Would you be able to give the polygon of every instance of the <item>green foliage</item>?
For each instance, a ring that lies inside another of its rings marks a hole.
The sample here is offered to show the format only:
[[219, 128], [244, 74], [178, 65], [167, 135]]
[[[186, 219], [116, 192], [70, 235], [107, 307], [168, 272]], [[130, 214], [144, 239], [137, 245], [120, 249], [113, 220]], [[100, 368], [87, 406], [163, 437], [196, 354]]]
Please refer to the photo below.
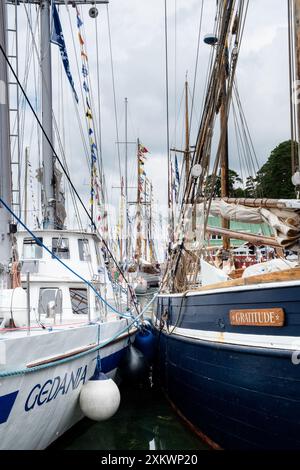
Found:
[[[244, 190], [238, 185], [242, 184], [242, 180], [237, 173], [233, 170], [229, 169], [228, 173], [229, 179], [229, 184], [228, 182], [229, 190], [229, 197], [244, 197]], [[214, 197], [221, 197], [221, 177], [216, 175], [214, 186], [214, 190], [212, 191], [212, 175], [209, 175], [206, 184], [206, 190], [208, 195], [212, 192]]]
[[292, 175], [291, 164], [291, 140], [280, 143], [273, 151], [272, 151], [268, 160], [261, 168], [258, 172], [255, 182], [256, 182], [256, 192], [260, 194], [264, 197], [273, 198], [295, 198], [295, 189], [291, 180]]
[[[241, 198], [246, 197], [252, 198], [261, 197], [278, 199], [276, 198], [295, 198], [296, 195], [295, 188], [291, 180], [292, 175], [291, 162], [291, 150], [292, 140], [281, 142], [273, 151], [272, 151], [266, 163], [260, 169], [257, 173], [256, 177], [249, 176], [245, 183], [245, 189], [242, 188], [242, 181], [238, 174], [233, 170], [229, 170], [229, 197]], [[212, 189], [212, 174], [207, 177], [206, 190], [207, 195], [213, 193], [214, 197], [221, 197], [221, 177], [217, 175], [214, 185]], [[297, 144], [294, 142], [295, 150]]]

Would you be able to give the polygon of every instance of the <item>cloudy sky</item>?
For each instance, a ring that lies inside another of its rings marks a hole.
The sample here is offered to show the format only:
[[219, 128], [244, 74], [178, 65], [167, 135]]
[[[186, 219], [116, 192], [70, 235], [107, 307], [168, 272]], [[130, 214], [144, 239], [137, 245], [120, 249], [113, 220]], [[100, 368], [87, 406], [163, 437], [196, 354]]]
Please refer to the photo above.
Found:
[[[145, 167], [147, 175], [153, 181], [154, 198], [157, 202], [156, 213], [160, 212], [159, 205], [166, 205], [167, 183], [166, 99], [164, 23], [164, 0], [110, 0], [109, 12], [113, 59], [119, 140], [124, 141], [125, 129], [124, 98], [128, 97], [128, 139], [131, 143], [138, 138], [150, 151]], [[266, 161], [272, 149], [281, 141], [289, 138], [288, 52], [287, 39], [287, 9], [285, 0], [250, 0], [249, 8], [237, 72], [237, 77], [241, 98], [260, 166]], [[182, 147], [184, 134], [182, 96], [186, 73], [192, 90], [193, 84], [199, 23], [202, 0], [168, 0], [169, 94], [170, 120], [170, 144]], [[109, 202], [116, 208], [120, 190], [111, 188], [120, 183], [109, 42], [107, 9], [106, 5], [100, 5], [98, 18], [99, 54], [101, 97], [102, 149]], [[52, 45], [53, 68], [54, 110], [66, 148], [66, 155], [74, 183], [88, 204], [88, 188], [89, 176], [70, 87], [61, 69], [57, 47]], [[203, 42], [203, 36], [213, 30], [216, 0], [204, 0], [198, 71], [195, 94], [191, 145], [196, 135], [210, 50]], [[60, 14], [76, 89], [80, 96], [81, 86], [76, 66], [76, 56], [80, 61], [78, 40], [75, 35], [75, 51], [72, 40], [72, 31], [76, 35], [76, 17], [74, 9], [60, 6]], [[95, 20], [88, 16], [89, 6], [81, 9], [95, 102], [97, 102], [97, 73]], [[28, 32], [28, 23], [24, 5], [20, 5], [20, 74], [28, 61], [24, 45]], [[135, 145], [128, 144], [129, 163], [128, 168], [129, 186], [136, 186], [136, 168]], [[22, 146], [30, 145], [33, 168], [37, 165], [37, 152], [28, 126]], [[232, 131], [230, 139], [230, 167], [241, 173]], [[32, 64], [28, 89], [29, 94], [34, 100], [35, 91]], [[122, 170], [124, 175], [124, 144], [119, 145]], [[36, 24], [35, 7], [32, 7], [31, 29]], [[77, 109], [84, 123], [84, 111], [81, 103]], [[134, 198], [136, 190], [132, 189], [128, 197]], [[38, 41], [37, 31], [34, 38]]]

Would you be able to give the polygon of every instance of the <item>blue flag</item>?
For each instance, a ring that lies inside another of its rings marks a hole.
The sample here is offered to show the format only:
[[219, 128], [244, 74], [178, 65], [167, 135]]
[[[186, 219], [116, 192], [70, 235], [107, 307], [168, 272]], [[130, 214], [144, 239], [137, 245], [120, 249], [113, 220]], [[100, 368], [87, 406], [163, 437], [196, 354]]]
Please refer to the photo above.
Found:
[[57, 9], [53, 0], [52, 5], [52, 28], [51, 37], [50, 41], [54, 44], [58, 45], [59, 47], [65, 71], [71, 86], [77, 103], [78, 103], [78, 97], [74, 86], [74, 82], [71, 74], [68, 56], [67, 54], [65, 42], [63, 34], [60, 20]]

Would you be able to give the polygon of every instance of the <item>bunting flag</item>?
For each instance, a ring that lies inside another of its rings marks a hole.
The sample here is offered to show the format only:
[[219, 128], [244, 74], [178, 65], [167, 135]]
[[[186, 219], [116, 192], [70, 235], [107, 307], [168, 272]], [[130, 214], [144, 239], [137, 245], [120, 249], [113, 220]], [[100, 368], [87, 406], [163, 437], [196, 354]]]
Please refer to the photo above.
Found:
[[97, 172], [98, 151], [94, 136], [95, 135], [92, 108], [90, 104], [91, 102], [89, 79], [88, 55], [85, 46], [84, 36], [82, 30], [83, 24], [78, 7], [75, 5], [77, 21], [78, 36], [80, 47], [81, 64], [82, 82], [82, 86], [85, 93], [85, 104], [86, 108], [85, 113], [87, 120], [87, 125], [89, 138], [90, 152], [90, 160], [91, 164], [90, 171], [90, 199], [91, 209], [93, 212], [98, 223], [101, 224], [100, 231], [102, 232], [102, 236], [106, 239], [108, 235], [108, 228], [107, 211], [105, 210], [104, 197], [104, 193], [101, 179]]
[[[147, 175], [144, 169], [145, 162], [147, 158], [145, 154], [150, 152], [142, 145], [140, 143], [138, 146], [138, 172], [139, 178]], [[142, 184], [143, 183], [143, 179], [141, 179]], [[139, 191], [141, 191], [139, 186]]]
[[150, 152], [146, 149], [147, 148], [141, 145], [140, 146], [140, 152], [144, 153], [148, 153]]
[[[141, 257], [142, 253], [142, 213], [143, 213], [141, 205], [142, 204], [147, 202], [147, 198], [149, 194], [147, 190], [147, 182], [148, 182], [145, 169], [144, 168], [147, 158], [146, 154], [150, 153], [146, 147], [139, 143], [137, 151], [138, 175], [138, 202], [137, 206], [136, 219], [137, 223], [136, 228], [137, 235], [136, 236], [136, 247], [135, 256], [138, 261]], [[147, 217], [147, 214], [144, 215]]]
[[176, 203], [178, 202], [178, 192], [177, 188], [176, 177], [174, 173], [174, 169], [172, 163], [171, 164], [171, 186], [172, 190], [174, 193], [174, 195]]
[[177, 155], [175, 155], [175, 172], [176, 180], [179, 186], [180, 183], [180, 179], [179, 170], [178, 164]]
[[52, 3], [52, 26], [51, 37], [50, 41], [54, 44], [58, 45], [60, 52], [64, 68], [68, 79], [73, 91], [76, 102], [78, 103], [78, 97], [75, 88], [73, 79], [71, 74], [68, 56], [67, 52], [61, 24], [58, 12], [54, 0]]
[[[82, 68], [82, 73], [85, 78], [88, 76], [88, 71], [85, 65], [83, 65]], [[83, 55], [82, 53], [82, 57], [86, 57]]]

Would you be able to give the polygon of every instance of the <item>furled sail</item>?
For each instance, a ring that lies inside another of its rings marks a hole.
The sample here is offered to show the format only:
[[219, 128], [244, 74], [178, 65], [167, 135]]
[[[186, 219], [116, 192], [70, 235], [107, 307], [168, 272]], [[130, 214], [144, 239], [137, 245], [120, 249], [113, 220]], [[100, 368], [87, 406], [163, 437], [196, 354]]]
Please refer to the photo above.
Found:
[[[220, 216], [227, 220], [235, 220], [241, 222], [255, 224], [267, 223], [273, 230], [275, 238], [279, 245], [286, 247], [294, 247], [300, 238], [300, 218], [299, 211], [297, 210], [286, 208], [280, 208], [250, 207], [234, 204], [227, 203], [223, 200], [211, 201], [210, 214], [214, 216]], [[203, 211], [204, 207], [203, 203], [198, 206], [199, 211]]]

